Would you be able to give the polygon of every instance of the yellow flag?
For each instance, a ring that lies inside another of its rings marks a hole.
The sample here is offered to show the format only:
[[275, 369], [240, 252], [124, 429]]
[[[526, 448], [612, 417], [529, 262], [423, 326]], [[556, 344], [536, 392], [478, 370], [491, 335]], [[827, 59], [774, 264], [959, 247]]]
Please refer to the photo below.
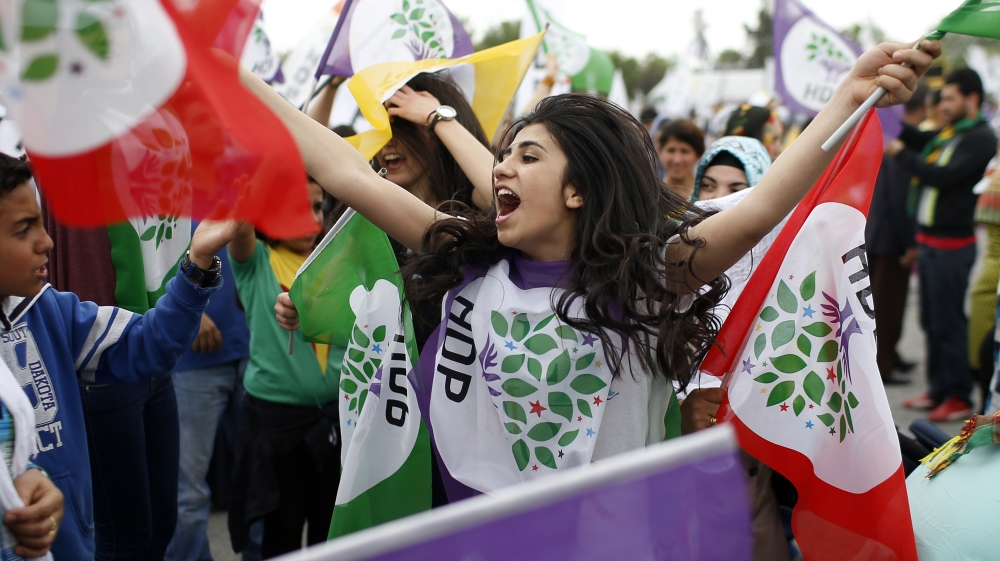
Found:
[[458, 80], [468, 96], [469, 89], [473, 89], [471, 107], [489, 139], [495, 134], [509, 105], [534, 57], [544, 35], [544, 31], [534, 36], [511, 42], [455, 59], [427, 59], [412, 61], [383, 63], [368, 67], [356, 73], [349, 82], [349, 87], [363, 114], [374, 129], [346, 139], [367, 159], [371, 159], [392, 138], [389, 117], [383, 103], [417, 74], [452, 68], [463, 77], [475, 78]]

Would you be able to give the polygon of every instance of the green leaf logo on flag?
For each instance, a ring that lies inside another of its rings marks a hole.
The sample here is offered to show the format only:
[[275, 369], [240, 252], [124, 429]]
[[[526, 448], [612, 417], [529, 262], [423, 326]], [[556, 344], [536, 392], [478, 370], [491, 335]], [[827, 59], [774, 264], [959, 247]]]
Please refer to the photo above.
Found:
[[[829, 297], [817, 295], [816, 282], [817, 271], [812, 271], [795, 287], [796, 275], [780, 280], [777, 289], [760, 313], [753, 345], [753, 356], [742, 364], [743, 372], [750, 374], [762, 393], [767, 394], [766, 407], [810, 421], [817, 420], [842, 442], [855, 431], [851, 412], [860, 405], [852, 391], [844, 366], [848, 354], [841, 352], [841, 339], [848, 339], [852, 333], [850, 326], [840, 326], [840, 310], [829, 304]], [[821, 319], [825, 314], [830, 323]]]

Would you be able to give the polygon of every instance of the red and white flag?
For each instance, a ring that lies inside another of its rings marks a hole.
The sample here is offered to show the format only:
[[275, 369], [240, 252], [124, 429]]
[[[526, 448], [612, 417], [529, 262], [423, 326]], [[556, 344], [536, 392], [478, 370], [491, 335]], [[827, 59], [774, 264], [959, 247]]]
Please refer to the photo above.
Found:
[[132, 0], [124, 3], [105, 0], [25, 0], [0, 3], [0, 95], [20, 127], [41, 188], [58, 220], [73, 226], [93, 226], [121, 222], [134, 217], [154, 217], [171, 224], [188, 215], [198, 219], [221, 209], [249, 220], [273, 238], [298, 237], [317, 230], [310, 211], [301, 160], [292, 137], [274, 115], [238, 82], [236, 60], [256, 17], [259, 0]]
[[738, 299], [702, 369], [719, 377], [730, 376], [727, 395], [717, 417], [733, 424], [742, 448], [788, 478], [798, 490], [798, 501], [793, 513], [792, 528], [806, 560], [876, 559], [917, 560], [898, 439], [876, 363], [874, 318], [864, 235], [867, 214], [882, 155], [882, 134], [878, 119], [871, 111], [803, 202], [799, 204]]

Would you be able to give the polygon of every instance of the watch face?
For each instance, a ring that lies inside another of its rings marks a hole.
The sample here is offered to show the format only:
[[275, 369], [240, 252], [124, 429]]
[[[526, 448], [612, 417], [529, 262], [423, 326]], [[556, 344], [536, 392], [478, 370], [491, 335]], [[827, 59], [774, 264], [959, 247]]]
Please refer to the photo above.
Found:
[[438, 108], [437, 112], [440, 118], [448, 120], [453, 119], [457, 117], [457, 111], [452, 107], [447, 105], [443, 105]]

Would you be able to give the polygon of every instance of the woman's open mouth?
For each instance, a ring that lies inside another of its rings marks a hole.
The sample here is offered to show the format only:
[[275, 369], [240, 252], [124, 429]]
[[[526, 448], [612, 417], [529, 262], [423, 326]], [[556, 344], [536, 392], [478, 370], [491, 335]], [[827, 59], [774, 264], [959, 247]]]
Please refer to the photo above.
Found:
[[512, 191], [505, 187], [495, 187], [495, 196], [497, 203], [497, 220], [505, 218], [514, 212], [519, 206], [521, 202], [520, 198]]
[[403, 165], [406, 159], [405, 157], [399, 154], [387, 154], [382, 157], [382, 159], [387, 171], [392, 172], [399, 170]]

